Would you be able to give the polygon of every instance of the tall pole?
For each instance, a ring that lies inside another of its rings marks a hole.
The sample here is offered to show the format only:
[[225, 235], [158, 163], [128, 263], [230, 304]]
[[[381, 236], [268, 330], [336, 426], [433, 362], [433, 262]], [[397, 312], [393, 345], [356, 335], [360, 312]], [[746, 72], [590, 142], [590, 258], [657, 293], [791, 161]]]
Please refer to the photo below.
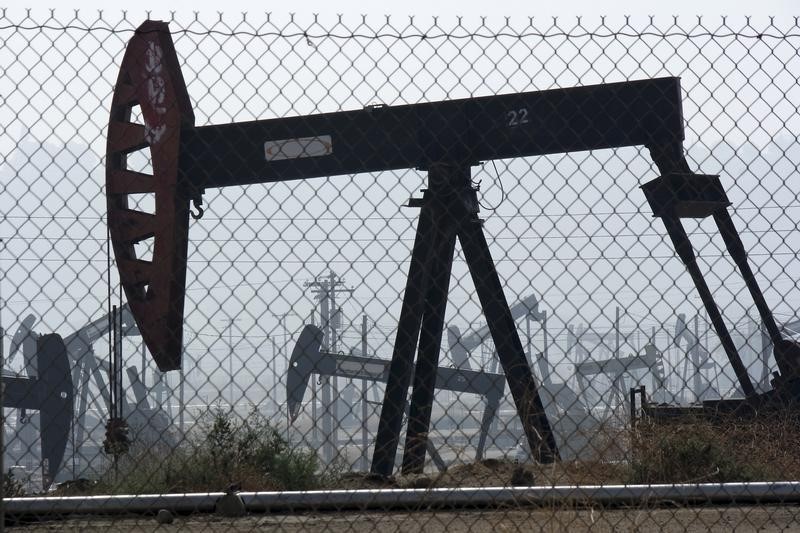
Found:
[[617, 306], [615, 309], [615, 351], [614, 355], [615, 359], [618, 359], [620, 355], [620, 308]]
[[[331, 378], [326, 376], [321, 379], [322, 413], [322, 428], [323, 450], [323, 458], [326, 464], [331, 463], [333, 456], [333, 422], [331, 384]], [[321, 294], [321, 317], [323, 336], [322, 346], [324, 350], [331, 351], [331, 334], [330, 285], [324, 280], [322, 286], [325, 290]]]
[[[337, 292], [352, 292], [352, 289], [339, 288], [344, 282], [331, 270], [327, 276], [321, 276], [310, 282], [305, 282], [305, 286], [311, 288], [320, 304], [320, 326], [323, 333], [322, 349], [334, 353], [337, 349], [339, 327], [337, 323], [338, 316], [338, 307], [336, 299]], [[335, 454], [335, 436], [338, 424], [334, 399], [336, 395], [335, 388], [336, 378], [323, 377], [321, 381], [323, 458], [326, 462], [330, 462]], [[316, 417], [312, 406], [312, 417], [316, 422]]]
[[146, 356], [146, 348], [144, 343], [142, 340], [141, 347], [141, 374], [140, 378], [142, 385], [146, 390], [147, 385], [146, 378], [147, 359]]
[[[338, 350], [339, 322], [341, 318], [336, 300], [337, 276], [331, 269], [329, 273], [330, 303], [329, 314], [330, 336], [330, 340], [329, 347], [331, 352], [336, 353]], [[330, 380], [330, 390], [332, 398], [330, 404], [331, 410], [330, 414], [332, 425], [332, 435], [331, 444], [334, 449], [338, 446], [338, 437], [339, 429], [341, 424], [338, 411], [338, 403], [339, 393], [337, 376]]]
[[[5, 271], [1, 269], [2, 275], [0, 278], [0, 531], [4, 531], [5, 521], [5, 516], [4, 512], [5, 504], [4, 498], [5, 490], [5, 464], [4, 460], [5, 452], [5, 429], [4, 396], [4, 384], [2, 376], [5, 365], [4, 340], [5, 333], [2, 324], [2, 315], [4, 306], [2, 296], [2, 283], [5, 277]], [[3, 251], [5, 250], [5, 242], [0, 238]]]
[[543, 370], [542, 383], [551, 382], [551, 369], [549, 361], [548, 346], [549, 343], [547, 327], [547, 311], [542, 311], [542, 320], [543, 348]]
[[[620, 310], [619, 306], [615, 306], [615, 349], [614, 358], [618, 360], [620, 356]], [[625, 405], [625, 398], [622, 374], [619, 374], [613, 381], [612, 386], [616, 389], [615, 394], [617, 395], [619, 402], [623, 409]]]
[[[366, 471], [369, 467], [367, 455], [368, 439], [368, 409], [367, 398], [368, 384], [366, 380], [362, 379], [361, 384], [361, 432], [362, 430], [361, 447], [362, 469]], [[361, 340], [361, 353], [362, 357], [367, 357], [368, 350], [367, 333], [367, 315], [363, 313], [362, 317]]]
[[[278, 324], [281, 330], [280, 334], [282, 337], [282, 344], [279, 348], [274, 334], [273, 336], [267, 335], [268, 339], [271, 339], [272, 349], [273, 390], [277, 387], [278, 379], [278, 358], [283, 359], [283, 349], [286, 345], [288, 340], [288, 331], [286, 327], [286, 317], [293, 312], [291, 311], [283, 313], [270, 312], [272, 316], [278, 319]], [[291, 423], [291, 415], [288, 408], [288, 396], [287, 399], [287, 406], [286, 410], [287, 424], [287, 436]], [[312, 379], [312, 411], [315, 410], [314, 405], [316, 401], [316, 397], [314, 381]], [[276, 414], [280, 409], [279, 404], [276, 399]], [[312, 412], [312, 419], [315, 419], [315, 413]], [[315, 432], [311, 439], [316, 440]], [[285, 365], [288, 373], [288, 361]], [[314, 432], [317, 430], [314, 426]]]
[[232, 411], [234, 409], [233, 384], [233, 354], [232, 331], [233, 323], [234, 319], [230, 317], [228, 328], [228, 337], [229, 359], [229, 402]]
[[532, 368], [534, 363], [533, 358], [532, 345], [531, 330], [531, 326], [530, 324], [531, 320], [530, 313], [525, 315], [526, 324], [527, 352], [529, 363]]
[[[233, 411], [235, 406], [234, 397], [234, 378], [233, 367], [234, 369], [233, 361], [234, 355], [232, 335], [232, 329], [234, 324], [238, 319], [230, 317], [227, 317], [228, 343], [227, 341], [229, 356], [228, 354], [229, 368], [229, 379], [228, 392], [230, 409]], [[223, 334], [221, 331], [220, 335], [221, 339]]]
[[693, 384], [695, 400], [700, 403], [702, 396], [702, 387], [703, 389], [701, 370], [701, 362], [699, 328], [699, 314], [696, 314], [694, 320], [694, 332], [695, 342], [692, 348], [693, 356], [693, 360], [695, 368], [695, 373], [693, 377]]
[[185, 412], [186, 408], [185, 403], [185, 381], [184, 366], [182, 365], [180, 369], [179, 397], [178, 399], [179, 405], [179, 430], [182, 437], [185, 435]]

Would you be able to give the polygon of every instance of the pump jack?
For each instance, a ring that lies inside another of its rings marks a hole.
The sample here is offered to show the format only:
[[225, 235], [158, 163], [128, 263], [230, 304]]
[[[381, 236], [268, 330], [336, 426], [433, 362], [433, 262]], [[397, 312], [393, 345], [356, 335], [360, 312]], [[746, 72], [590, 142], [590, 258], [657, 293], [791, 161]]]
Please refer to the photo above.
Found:
[[[719, 386], [714, 387], [710, 381], [706, 379], [704, 372], [715, 368], [715, 362], [706, 348], [701, 344], [697, 330], [697, 317], [695, 317], [695, 331], [690, 330], [686, 320], [686, 315], [682, 313], [677, 315], [673, 341], [680, 351], [682, 340], [686, 343], [685, 357], [682, 378], [684, 387], [689, 388], [691, 392], [691, 401], [701, 401], [712, 397], [720, 398]], [[693, 368], [689, 371], [690, 363]], [[690, 375], [692, 379], [690, 384], [689, 379]]]
[[[24, 383], [38, 383], [32, 376], [37, 376], [42, 385], [68, 383], [70, 403], [74, 397], [74, 410], [71, 402], [69, 413], [65, 411], [47, 424], [41, 424], [42, 458], [64, 456], [68, 442], [67, 437], [72, 427], [72, 445], [78, 448], [89, 439], [85, 434], [88, 425], [87, 413], [92, 407], [99, 413], [110, 413], [108, 385], [105, 376], [109, 375], [109, 363], [95, 354], [93, 344], [109, 333], [109, 314], [93, 320], [65, 337], [40, 334], [32, 329], [37, 319], [33, 314], [28, 314], [20, 323], [11, 342], [8, 355], [9, 360], [21, 350], [28, 379]], [[174, 446], [175, 439], [170, 430], [168, 418], [162, 410], [149, 406], [147, 392], [134, 368], [127, 368], [128, 375], [137, 405], [129, 405], [125, 397], [121, 398], [127, 418], [131, 418], [138, 431], [147, 433], [145, 440], [149, 442], [161, 442]], [[122, 337], [139, 336], [138, 331], [127, 306], [123, 305], [119, 310], [120, 343]], [[43, 339], [57, 337], [64, 346], [63, 363], [59, 351], [51, 348], [42, 352], [40, 346], [53, 347], [55, 340], [45, 344]], [[62, 462], [50, 459], [48, 463], [50, 470], [46, 479], [56, 480]], [[52, 402], [58, 400], [56, 391], [36, 393]], [[28, 418], [24, 405], [17, 419], [23, 421]], [[80, 456], [87, 459], [91, 457], [88, 451], [81, 451]], [[93, 380], [96, 391], [90, 392], [90, 385]], [[24, 442], [31, 442], [21, 430]], [[9, 401], [6, 397], [3, 405], [10, 407]], [[49, 377], [42, 379], [43, 373], [47, 373]], [[14, 376], [17, 381], [24, 378]]]
[[[35, 355], [31, 362], [38, 368], [36, 374], [25, 377], [3, 373], [2, 384], [4, 391], [2, 407], [16, 408], [20, 410], [19, 420], [26, 417], [24, 413], [28, 410], [38, 410], [40, 418], [39, 423], [41, 450], [42, 489], [46, 491], [54, 480], [62, 465], [73, 417], [74, 399], [66, 347], [61, 337], [54, 333], [33, 338]], [[26, 428], [26, 423], [22, 422], [22, 428]], [[30, 445], [33, 441], [29, 440], [26, 444]], [[4, 448], [0, 453], [6, 453]]]
[[[457, 326], [447, 326], [447, 336], [450, 355], [456, 368], [471, 369], [470, 353], [478, 347], [492, 335], [488, 325], [475, 331], [462, 333]], [[540, 323], [547, 314], [538, 310], [539, 301], [535, 295], [531, 294], [510, 307], [509, 310], [514, 321], [522, 317], [531, 318]], [[543, 371], [543, 380], [546, 379]]]
[[[316, 326], [306, 325], [301, 332], [290, 359], [287, 378], [287, 399], [288, 409], [291, 420], [295, 420], [299, 414], [305, 392], [311, 375], [343, 377], [376, 382], [388, 382], [390, 361], [365, 355], [339, 354], [321, 351], [322, 339], [322, 331]], [[458, 368], [437, 367], [435, 385], [437, 389], [476, 394], [484, 397], [485, 403], [476, 451], [476, 461], [482, 460], [490, 426], [497, 415], [501, 400], [504, 394], [504, 378], [501, 374]], [[427, 449], [440, 471], [447, 467], [430, 440], [426, 440]]]
[[[535, 359], [541, 378], [540, 389], [546, 413], [555, 419], [553, 426], [560, 455], [565, 459], [572, 459], [580, 456], [585, 446], [583, 436], [590, 434], [590, 428], [598, 422], [567, 383], [554, 381], [550, 366], [544, 351], [534, 358], [532, 353], [527, 354], [532, 365]], [[449, 325], [447, 332], [450, 355], [457, 368], [471, 369], [469, 354], [491, 336], [488, 326], [462, 334], [458, 327]], [[531, 320], [539, 322], [545, 335], [545, 346], [547, 342], [546, 331], [547, 311], [539, 311], [539, 301], [532, 293], [511, 307], [510, 311], [514, 320], [525, 317], [528, 328], [528, 336], [530, 340], [530, 330], [529, 325]], [[493, 356], [489, 372], [494, 374], [496, 366], [496, 357]]]
[[[773, 341], [779, 370], [773, 381], [780, 398], [795, 398], [800, 390], [800, 345], [783, 339], [748, 264], [746, 254], [726, 207], [730, 204], [718, 176], [695, 174], [690, 170], [683, 151], [684, 132], [679, 78], [664, 78], [399, 106], [372, 106], [361, 110], [197, 127], [167, 23], [148, 20], [137, 29], [126, 49], [112, 99], [108, 132], [106, 184], [109, 228], [122, 286], [146, 344], [161, 370], [180, 369], [190, 200], [201, 215], [202, 192], [210, 188], [412, 168], [428, 171], [428, 186], [421, 199], [412, 198], [408, 206], [421, 208], [373, 457], [372, 473], [385, 476], [392, 474], [408, 386], [414, 380], [402, 471], [419, 472], [423, 465], [455, 241], [458, 236], [534, 459], [544, 462], [558, 460], [559, 453], [478, 218], [477, 193], [471, 182], [471, 167], [485, 160], [644, 145], [662, 175], [641, 186], [655, 215], [661, 218], [681, 260], [689, 271], [746, 397], [753, 400], [757, 395], [701, 271], [680, 218], [712, 216], [751, 293]], [[148, 150], [153, 174], [138, 173], [127, 167], [127, 153]], [[154, 214], [130, 208], [128, 194], [154, 194]], [[135, 244], [152, 241], [152, 260], [137, 258]], [[140, 107], [144, 124], [131, 123], [131, 110]], [[415, 367], [413, 355], [419, 344], [419, 353]]]

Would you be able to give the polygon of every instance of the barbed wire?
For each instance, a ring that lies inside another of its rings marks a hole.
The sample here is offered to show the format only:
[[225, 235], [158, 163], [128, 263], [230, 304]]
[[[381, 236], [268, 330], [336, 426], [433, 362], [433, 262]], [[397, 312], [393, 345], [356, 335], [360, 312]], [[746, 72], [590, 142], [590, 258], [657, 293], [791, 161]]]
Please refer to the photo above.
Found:
[[[289, 32], [277, 31], [220, 30], [214, 29], [196, 30], [187, 28], [170, 31], [174, 35], [235, 37], [239, 36], [256, 38], [269, 37], [288, 39], [296, 39], [300, 38], [309, 40], [330, 39], [342, 40], [361, 39], [421, 40], [454, 39], [477, 39], [494, 40], [503, 38], [520, 39], [528, 39], [532, 38], [545, 39], [557, 38], [562, 39], [594, 39], [637, 38], [649, 37], [656, 38], [710, 39], [787, 40], [800, 38], [800, 31], [793, 33], [788, 32], [774, 33], [759, 31], [710, 31], [706, 30], [690, 32], [682, 31], [629, 31], [609, 30], [605, 32], [593, 31], [565, 31], [561, 30], [544, 32], [539, 31], [503, 32], [452, 32], [400, 33], [378, 32], [371, 34], [353, 32], [349, 33], [298, 31]], [[38, 24], [29, 25], [21, 24], [0, 25], [0, 31], [61, 31], [100, 32], [125, 35], [135, 33], [136, 28], [117, 28], [98, 26], [60, 25]], [[794, 25], [799, 25], [797, 16]]]

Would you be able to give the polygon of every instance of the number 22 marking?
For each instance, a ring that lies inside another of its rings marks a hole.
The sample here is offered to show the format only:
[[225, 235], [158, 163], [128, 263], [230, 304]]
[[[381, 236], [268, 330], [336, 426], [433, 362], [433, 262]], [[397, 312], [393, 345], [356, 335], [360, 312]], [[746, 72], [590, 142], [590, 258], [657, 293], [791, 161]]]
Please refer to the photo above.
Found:
[[517, 126], [529, 123], [528, 114], [528, 108], [521, 108], [517, 110], [512, 110], [507, 112], [508, 126]]

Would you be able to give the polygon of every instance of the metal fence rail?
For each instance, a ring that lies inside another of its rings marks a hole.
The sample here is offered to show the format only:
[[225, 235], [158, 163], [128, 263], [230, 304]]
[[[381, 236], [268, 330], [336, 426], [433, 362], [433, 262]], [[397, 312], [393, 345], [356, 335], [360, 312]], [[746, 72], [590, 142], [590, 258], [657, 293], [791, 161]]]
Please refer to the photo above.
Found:
[[167, 22], [146, 22], [147, 14], [4, 10], [0, 14], [0, 155], [0, 353], [3, 363], [3, 497], [18, 516], [63, 503], [140, 506], [154, 495], [204, 499], [240, 493], [250, 512], [270, 505], [260, 495], [355, 494], [371, 509], [399, 494], [444, 504], [469, 490], [502, 508], [521, 493], [557, 499], [556, 514], [575, 503], [555, 486], [634, 491], [641, 510], [657, 487], [674, 499], [713, 502], [719, 489], [737, 501], [757, 502], [766, 524], [789, 526], [795, 515], [772, 514], [768, 506], [800, 473], [796, 454], [800, 351], [799, 220], [800, 30], [797, 19], [669, 18], [570, 19], [305, 17], [275, 14], [172, 14]]

